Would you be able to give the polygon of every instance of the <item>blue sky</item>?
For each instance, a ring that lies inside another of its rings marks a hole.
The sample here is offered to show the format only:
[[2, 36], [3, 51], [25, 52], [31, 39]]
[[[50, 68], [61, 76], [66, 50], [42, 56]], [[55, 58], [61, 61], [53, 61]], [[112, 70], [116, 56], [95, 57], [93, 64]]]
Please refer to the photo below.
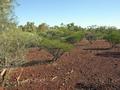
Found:
[[17, 1], [20, 5], [15, 8], [15, 13], [18, 17], [17, 21], [18, 19], [19, 24], [24, 24], [28, 21], [35, 22], [37, 25], [44, 22], [50, 25], [58, 25], [63, 22], [64, 24], [73, 22], [78, 25], [85, 26], [96, 25], [100, 25], [115, 26], [120, 28], [120, 0], [17, 0]]

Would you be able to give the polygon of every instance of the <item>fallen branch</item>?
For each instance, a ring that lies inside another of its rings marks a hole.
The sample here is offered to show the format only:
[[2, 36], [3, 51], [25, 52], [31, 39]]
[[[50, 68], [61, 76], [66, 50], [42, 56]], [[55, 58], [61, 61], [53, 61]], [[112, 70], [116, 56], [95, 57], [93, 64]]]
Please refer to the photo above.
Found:
[[18, 77], [17, 78], [17, 82], [19, 86], [20, 83], [20, 79], [22, 75], [24, 69], [22, 68], [20, 73]]
[[5, 70], [4, 68], [0, 74], [1, 81], [5, 80], [4, 79], [4, 77], [7, 71], [7, 68], [5, 68]]

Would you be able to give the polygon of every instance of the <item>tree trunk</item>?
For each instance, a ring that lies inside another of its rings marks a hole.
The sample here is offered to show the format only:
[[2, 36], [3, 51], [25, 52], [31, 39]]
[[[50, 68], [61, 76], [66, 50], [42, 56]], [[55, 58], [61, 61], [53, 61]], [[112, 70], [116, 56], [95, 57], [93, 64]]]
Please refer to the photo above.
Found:
[[57, 49], [57, 53], [56, 50], [53, 55], [52, 61], [56, 61], [59, 57], [63, 55], [64, 51], [60, 50], [62, 49]]

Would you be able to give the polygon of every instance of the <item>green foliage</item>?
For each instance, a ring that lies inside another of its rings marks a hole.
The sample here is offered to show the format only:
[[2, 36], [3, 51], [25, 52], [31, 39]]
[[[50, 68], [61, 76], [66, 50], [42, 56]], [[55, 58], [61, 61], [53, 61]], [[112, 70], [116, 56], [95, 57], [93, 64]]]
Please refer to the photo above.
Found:
[[33, 22], [27, 22], [26, 25], [22, 26], [22, 25], [18, 27], [20, 30], [27, 32], [34, 32], [38, 29], [37, 28], [34, 24]]
[[80, 31], [76, 31], [62, 30], [57, 29], [53, 29], [51, 30], [47, 30], [44, 32], [39, 32], [39, 36], [42, 36], [49, 39], [53, 39], [60, 40], [60, 41], [69, 43], [73, 44], [80, 41], [84, 36], [84, 32]]
[[14, 17], [13, 13], [13, 9], [14, 3], [15, 0], [0, 0], [0, 30], [9, 30], [9, 25], [12, 25], [10, 24], [13, 20], [13, 15]]
[[52, 29], [53, 30], [47, 30], [43, 32], [44, 31], [39, 32], [39, 36], [42, 36], [49, 39], [56, 39], [62, 41], [62, 40], [65, 35], [64, 36], [65, 33], [64, 32], [60, 30], [56, 30]]
[[38, 32], [43, 31], [49, 30], [48, 29], [48, 25], [45, 23], [43, 23], [39, 25], [37, 29]]
[[103, 37], [107, 34], [105, 33], [98, 32], [94, 33], [95, 40], [96, 39], [100, 40], [103, 39]]
[[73, 23], [68, 23], [70, 24], [66, 24], [68, 25], [66, 26], [68, 30], [73, 31], [79, 31], [83, 29], [84, 28], [80, 28], [82, 27], [76, 25]]
[[64, 42], [62, 42], [58, 40], [51, 40], [46, 38], [42, 38], [44, 39], [40, 42], [40, 47], [46, 50], [53, 55], [53, 59], [52, 60], [54, 61], [58, 59], [63, 53], [64, 55], [64, 52], [66, 52], [70, 51], [73, 47], [72, 45]]
[[58, 29], [49, 29], [51, 30], [40, 31], [38, 35], [42, 37], [42, 41], [40, 42], [40, 46], [38, 46], [46, 50], [53, 55], [53, 59], [52, 60], [54, 61], [58, 59], [63, 53], [64, 55], [64, 52], [66, 52], [72, 49], [73, 47], [73, 45], [68, 43], [65, 39], [66, 35], [65, 36], [66, 32]]
[[78, 32], [72, 32], [68, 34], [65, 38], [65, 41], [69, 43], [73, 44], [77, 42], [78, 42], [83, 39], [84, 35], [84, 33], [80, 31], [76, 31]]
[[11, 30], [9, 31], [5, 31], [0, 34], [0, 57], [1, 67], [5, 67], [16, 66], [22, 63], [23, 63], [23, 62], [25, 59], [25, 53], [27, 50], [26, 48], [30, 47], [32, 45], [38, 46], [39, 44], [38, 42], [42, 41], [41, 40], [36, 34], [25, 32], [20, 31], [16, 30]]
[[101, 26], [91, 25], [93, 26], [89, 26], [86, 30], [86, 33], [90, 33], [95, 34], [93, 35], [97, 38], [95, 39], [103, 39], [103, 37], [107, 34], [111, 33], [113, 31], [119, 30], [115, 27], [113, 27]]
[[40, 43], [41, 47], [45, 48], [49, 48], [48, 49], [50, 48], [53, 49], [51, 48], [55, 49], [53, 48], [63, 49], [63, 51], [67, 51], [72, 50], [70, 49], [74, 47], [70, 44], [63, 42], [62, 42], [58, 40], [53, 40], [45, 38], [43, 39], [42, 39], [41, 43], [40, 41], [41, 45]]
[[105, 35], [104, 38], [105, 39], [111, 43], [112, 43], [112, 46], [116, 46], [115, 45], [120, 43], [120, 31], [113, 31], [110, 33]]
[[92, 32], [89, 32], [85, 33], [85, 35], [86, 41], [87, 39], [90, 43], [90, 44], [94, 43], [92, 42], [96, 40], [96, 34], [90, 33]]

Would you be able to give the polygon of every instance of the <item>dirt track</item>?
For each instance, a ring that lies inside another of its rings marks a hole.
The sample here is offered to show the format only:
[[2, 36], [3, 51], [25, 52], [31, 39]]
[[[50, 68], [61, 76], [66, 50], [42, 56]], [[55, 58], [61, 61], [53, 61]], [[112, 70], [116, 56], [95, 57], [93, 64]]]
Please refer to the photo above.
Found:
[[[36, 49], [30, 50], [29, 54], [27, 54], [27, 56], [32, 63], [25, 67], [23, 67], [24, 69], [22, 74], [20, 78], [20, 82], [18, 86], [13, 87], [16, 83], [16, 79], [19, 75], [21, 71], [21, 68], [16, 69], [12, 71], [11, 78], [10, 77], [11, 84], [11, 88], [7, 89], [8, 90], [120, 90], [120, 53], [117, 54], [117, 57], [114, 57], [114, 52], [117, 52], [114, 50], [109, 51], [113, 53], [109, 54], [104, 52], [106, 51], [92, 51], [82, 50], [80, 46], [79, 46], [75, 48], [69, 53], [65, 53], [58, 61], [49, 64], [43, 63], [40, 62], [45, 62], [45, 60], [47, 60], [51, 58], [51, 55], [45, 51], [39, 51]], [[109, 44], [106, 42], [102, 41], [98, 41], [91, 45], [91, 47], [95, 46], [99, 48], [102, 47], [109, 47]]]

